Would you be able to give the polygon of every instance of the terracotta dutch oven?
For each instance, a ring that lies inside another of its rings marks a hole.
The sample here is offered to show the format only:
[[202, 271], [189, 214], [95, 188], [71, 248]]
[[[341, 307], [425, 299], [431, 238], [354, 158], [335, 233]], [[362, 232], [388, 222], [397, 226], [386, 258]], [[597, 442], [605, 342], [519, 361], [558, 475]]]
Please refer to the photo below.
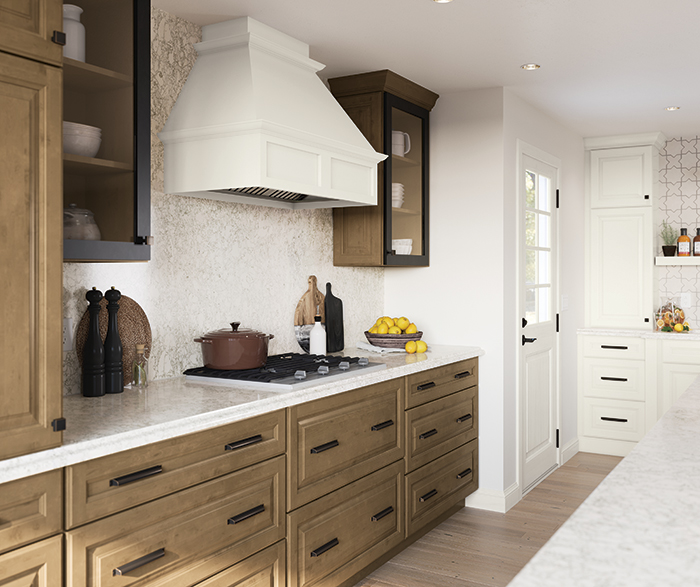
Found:
[[239, 328], [241, 322], [231, 322], [231, 330], [226, 329], [210, 332], [194, 340], [194, 342], [201, 343], [204, 365], [209, 368], [224, 370], [241, 370], [258, 368], [265, 364], [268, 356], [268, 342], [275, 336], [250, 329], [244, 328]]

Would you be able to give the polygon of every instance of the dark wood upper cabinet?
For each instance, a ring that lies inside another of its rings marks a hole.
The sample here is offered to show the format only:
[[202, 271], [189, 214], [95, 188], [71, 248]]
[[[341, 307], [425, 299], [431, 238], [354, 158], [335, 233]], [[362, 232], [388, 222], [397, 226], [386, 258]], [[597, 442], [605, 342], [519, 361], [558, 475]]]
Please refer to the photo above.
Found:
[[429, 266], [429, 113], [438, 99], [438, 95], [388, 70], [374, 72], [330, 79], [329, 83], [332, 93], [374, 148], [389, 156], [378, 167], [378, 202], [377, 206], [339, 208], [333, 210], [334, 222], [334, 266]]
[[62, 33], [62, 3], [51, 0], [0, 0], [0, 51], [9, 53], [57, 66], [61, 66], [62, 46], [54, 41], [54, 32]]
[[150, 64], [150, 0], [77, 0], [83, 10], [81, 21], [86, 31], [86, 63], [64, 57], [64, 120], [99, 127], [102, 131], [102, 143], [95, 158], [64, 153], [64, 208], [72, 204], [91, 211], [101, 232], [101, 241], [64, 239], [64, 261], [108, 262], [113, 261], [146, 261], [150, 259]]

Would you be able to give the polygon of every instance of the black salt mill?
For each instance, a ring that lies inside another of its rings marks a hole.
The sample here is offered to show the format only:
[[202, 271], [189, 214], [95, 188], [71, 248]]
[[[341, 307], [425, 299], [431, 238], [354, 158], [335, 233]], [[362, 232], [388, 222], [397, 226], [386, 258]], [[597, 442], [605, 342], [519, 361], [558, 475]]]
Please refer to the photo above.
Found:
[[89, 322], [88, 333], [83, 352], [83, 368], [82, 395], [88, 397], [98, 397], [105, 395], [105, 372], [104, 349], [99, 330], [99, 313], [101, 309], [100, 302], [104, 295], [94, 287], [85, 295], [88, 302]]
[[104, 296], [107, 301], [108, 323], [106, 338], [104, 344], [105, 380], [105, 389], [106, 393], [122, 393], [124, 388], [123, 375], [123, 349], [118, 329], [118, 322], [117, 315], [119, 307], [118, 301], [121, 299], [121, 292], [113, 287], [105, 292]]

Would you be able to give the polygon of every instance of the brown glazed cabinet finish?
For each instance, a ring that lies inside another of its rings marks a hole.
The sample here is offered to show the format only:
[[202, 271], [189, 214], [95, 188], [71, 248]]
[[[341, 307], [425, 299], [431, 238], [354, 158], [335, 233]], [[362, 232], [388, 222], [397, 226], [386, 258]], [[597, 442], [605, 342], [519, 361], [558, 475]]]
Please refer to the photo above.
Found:
[[[287, 506], [290, 511], [403, 457], [403, 378], [392, 380], [288, 408], [288, 465], [289, 473]], [[392, 425], [383, 425], [391, 421]]]
[[[385, 99], [387, 95], [396, 97], [420, 108], [427, 113], [431, 110], [438, 99], [438, 95], [388, 70], [372, 72], [327, 80], [336, 99], [376, 151], [387, 153], [386, 147], [385, 126], [388, 122], [385, 118]], [[337, 208], [333, 210], [334, 226], [334, 266], [385, 266], [398, 264], [388, 261], [385, 249], [386, 232], [389, 228], [391, 219], [387, 216], [385, 203], [392, 195], [385, 193], [385, 162], [378, 164], [378, 204], [374, 206]], [[429, 162], [424, 161], [422, 165], [426, 175]], [[427, 222], [427, 210], [424, 210], [423, 222]], [[424, 136], [422, 142], [427, 143], [430, 137]], [[419, 149], [421, 144], [413, 147]]]
[[288, 566], [287, 587], [311, 587], [317, 585], [338, 585], [399, 544], [404, 540], [403, 517], [403, 482], [402, 465], [399, 461], [288, 514]]
[[[73, 530], [66, 533], [67, 587], [102, 587], [134, 585], [189, 587], [285, 538], [284, 494], [285, 476], [285, 457], [277, 457], [261, 463]], [[115, 569], [128, 569], [129, 564], [163, 548], [164, 555], [132, 571], [124, 570], [124, 576], [114, 576]], [[257, 510], [256, 516], [248, 514]]]
[[61, 532], [63, 520], [63, 469], [48, 472], [6, 483], [0, 485], [0, 553], [5, 552]]
[[406, 436], [406, 473], [429, 463], [446, 453], [478, 437], [477, 415], [478, 411], [478, 388], [475, 386], [470, 388], [433, 401], [407, 411], [405, 432]]
[[59, 535], [47, 539], [4, 554], [0, 556], [0, 586], [5, 587], [62, 587], [63, 567], [63, 560], [62, 545], [63, 537]]
[[406, 389], [406, 409], [411, 408], [455, 392], [477, 385], [478, 379], [478, 358], [463, 361], [428, 370], [407, 376]]
[[285, 587], [286, 557], [286, 541], [281, 541], [276, 544], [221, 572], [206, 581], [197, 584], [197, 587]]
[[55, 0], [0, 0], [0, 51], [9, 53], [54, 65], [60, 66], [62, 57], [62, 46], [52, 41], [54, 31], [62, 31], [62, 3]]
[[62, 418], [62, 375], [61, 321], [62, 263], [61, 247], [62, 231], [61, 178], [61, 72], [59, 68], [0, 52], [0, 126], [2, 133], [0, 144], [0, 193], [2, 197], [2, 214], [0, 220], [0, 307], [4, 308], [1, 324], [5, 333], [0, 347], [0, 460], [60, 446], [63, 433], [53, 431], [52, 420]]
[[[66, 467], [66, 528], [69, 529], [231, 472], [284, 453], [286, 424], [284, 409], [239, 422], [149, 445]], [[163, 471], [126, 484], [114, 485], [113, 480], [159, 466]]]

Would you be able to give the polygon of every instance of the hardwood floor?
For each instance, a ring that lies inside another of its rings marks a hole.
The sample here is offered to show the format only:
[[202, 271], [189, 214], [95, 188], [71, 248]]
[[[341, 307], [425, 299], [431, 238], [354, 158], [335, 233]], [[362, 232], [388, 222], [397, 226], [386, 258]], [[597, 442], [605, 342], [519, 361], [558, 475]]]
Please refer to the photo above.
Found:
[[505, 514], [467, 508], [463, 509], [360, 582], [355, 587], [505, 587], [519, 571], [620, 461], [619, 457], [582, 453], [578, 453], [527, 494], [520, 502]]

